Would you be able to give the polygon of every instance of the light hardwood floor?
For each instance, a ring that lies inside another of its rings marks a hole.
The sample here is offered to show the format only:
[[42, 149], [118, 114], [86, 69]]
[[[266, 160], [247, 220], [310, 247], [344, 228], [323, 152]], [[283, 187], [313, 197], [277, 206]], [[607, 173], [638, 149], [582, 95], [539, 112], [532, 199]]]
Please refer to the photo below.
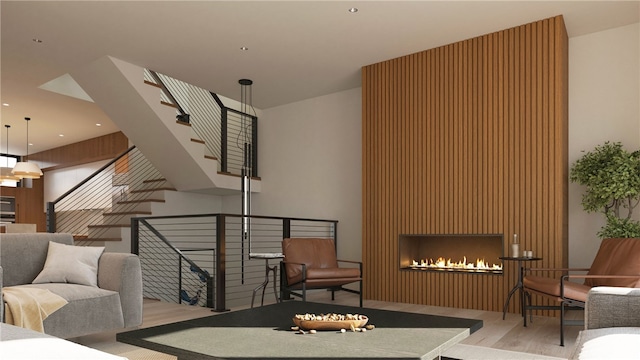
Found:
[[[563, 358], [567, 358], [573, 349], [580, 327], [575, 326], [565, 327], [565, 347], [559, 346], [559, 318], [534, 316], [534, 322], [525, 328], [522, 324], [522, 317], [518, 314], [507, 314], [506, 319], [502, 321], [502, 313], [465, 309], [365, 300], [363, 307], [408, 312], [467, 318], [483, 319], [483, 328], [461, 342], [462, 344]], [[171, 304], [145, 299], [143, 324], [139, 328], [144, 328], [201, 317], [215, 315], [210, 309], [183, 305]], [[109, 332], [71, 339], [84, 345], [125, 357], [135, 353], [131, 358], [150, 360], [167, 360], [172, 358], [159, 353], [129, 345], [117, 343], [115, 339], [116, 332]], [[349, 293], [337, 293], [334, 304], [357, 306], [357, 296]], [[309, 301], [332, 303], [329, 292], [319, 291], [307, 297]], [[582, 311], [572, 311], [569, 315], [576, 319], [582, 316]], [[247, 306], [230, 309], [237, 310], [247, 308]]]

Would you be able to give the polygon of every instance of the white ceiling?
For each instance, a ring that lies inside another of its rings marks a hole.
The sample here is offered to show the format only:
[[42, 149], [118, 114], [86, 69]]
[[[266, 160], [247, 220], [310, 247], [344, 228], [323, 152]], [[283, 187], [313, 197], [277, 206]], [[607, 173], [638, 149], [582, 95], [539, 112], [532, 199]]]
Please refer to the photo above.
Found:
[[[42, 89], [40, 86], [104, 55], [109, 55], [183, 80], [236, 100], [240, 94], [239, 78], [253, 79], [253, 106], [264, 109], [360, 86], [360, 70], [363, 66], [561, 14], [571, 37], [640, 22], [640, 1], [281, 1], [4, 1], [0, 3], [1, 27], [1, 102], [11, 105], [1, 107], [1, 123], [10, 125], [10, 153], [22, 155], [26, 154], [26, 116], [30, 116], [29, 131], [29, 154], [113, 132], [119, 131], [95, 104]], [[6, 129], [2, 127], [0, 152], [6, 152]], [[352, 5], [360, 10], [356, 13], [347, 12]], [[240, 51], [241, 46], [249, 47], [249, 51]]]

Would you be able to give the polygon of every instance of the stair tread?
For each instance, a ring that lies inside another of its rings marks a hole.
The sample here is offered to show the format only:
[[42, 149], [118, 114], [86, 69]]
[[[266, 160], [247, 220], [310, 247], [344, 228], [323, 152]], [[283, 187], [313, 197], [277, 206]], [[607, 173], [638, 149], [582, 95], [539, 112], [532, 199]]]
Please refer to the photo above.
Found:
[[160, 178], [158, 179], [148, 179], [143, 181], [143, 183], [149, 183], [153, 182], [166, 181], [166, 179], [164, 178]]
[[117, 204], [131, 204], [135, 203], [154, 202], [165, 202], [165, 200], [159, 199], [146, 199], [142, 200], [126, 200], [117, 202]]
[[130, 193], [142, 193], [158, 191], [164, 191], [162, 190], [171, 191], [178, 191], [174, 188], [168, 187], [161, 187], [157, 188], [147, 189], [131, 190]]
[[204, 144], [205, 144], [205, 141], [201, 140], [202, 139], [191, 138], [190, 140], [193, 142]]
[[174, 108], [178, 109], [176, 108], [179, 108], [174, 104], [163, 101], [160, 101], [161, 104], [167, 106]]
[[150, 215], [153, 213], [150, 211], [126, 211], [124, 212], [107, 212], [103, 213], [103, 216], [108, 216], [127, 215]]
[[129, 227], [131, 226], [130, 222], [129, 224], [91, 224], [86, 226], [89, 228], [108, 228], [125, 227]]
[[155, 83], [148, 80], [144, 80], [144, 83], [148, 85], [160, 88], [162, 87], [160, 85]]
[[[235, 174], [228, 172], [226, 172], [218, 171], [218, 174], [221, 175], [226, 175], [236, 177], [241, 177], [241, 175]], [[251, 177], [252, 181], [253, 180], [261, 181], [261, 177]]]

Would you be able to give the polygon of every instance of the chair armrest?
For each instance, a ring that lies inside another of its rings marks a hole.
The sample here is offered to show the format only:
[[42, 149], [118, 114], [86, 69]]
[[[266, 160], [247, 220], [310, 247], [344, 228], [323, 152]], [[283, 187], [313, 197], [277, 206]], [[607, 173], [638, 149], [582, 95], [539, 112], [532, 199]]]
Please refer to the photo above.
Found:
[[[301, 263], [289, 262], [285, 260], [284, 259], [281, 263], [285, 269], [286, 272], [286, 266], [289, 265], [297, 265], [301, 267], [302, 278], [300, 282], [302, 282], [306, 281], [306, 264]], [[287, 285], [294, 285], [288, 283], [288, 275], [287, 277], [285, 272], [285, 277], [287, 280]]]
[[640, 326], [640, 288], [602, 287], [594, 287], [589, 291], [585, 309], [585, 329], [593, 329], [609, 327], [636, 327]]
[[140, 261], [137, 255], [125, 253], [103, 253], [99, 261], [98, 270], [98, 287], [105, 289], [115, 291], [119, 293], [124, 319], [125, 327], [137, 326], [142, 323], [143, 294], [142, 287], [142, 277]]
[[353, 264], [357, 264], [359, 267], [360, 275], [362, 278], [362, 271], [363, 265], [361, 261], [343, 260], [338, 259], [337, 261], [339, 262]]

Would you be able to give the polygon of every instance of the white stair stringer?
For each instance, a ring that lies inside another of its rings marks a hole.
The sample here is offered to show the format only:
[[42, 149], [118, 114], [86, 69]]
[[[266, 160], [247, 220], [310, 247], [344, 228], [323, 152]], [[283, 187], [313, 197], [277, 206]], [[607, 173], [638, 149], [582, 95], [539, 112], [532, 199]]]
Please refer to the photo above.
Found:
[[[240, 177], [218, 173], [218, 165], [216, 160], [205, 157], [205, 147], [203, 143], [191, 141], [192, 136], [190, 127], [176, 123], [176, 113], [174, 109], [160, 103], [160, 88], [145, 84], [143, 80], [144, 69], [140, 67], [109, 56], [105, 56], [79, 70], [72, 72], [71, 76], [120, 129], [128, 138], [177, 190], [223, 195], [238, 194], [241, 189]], [[260, 192], [260, 181], [252, 180], [251, 188], [253, 192]]]

